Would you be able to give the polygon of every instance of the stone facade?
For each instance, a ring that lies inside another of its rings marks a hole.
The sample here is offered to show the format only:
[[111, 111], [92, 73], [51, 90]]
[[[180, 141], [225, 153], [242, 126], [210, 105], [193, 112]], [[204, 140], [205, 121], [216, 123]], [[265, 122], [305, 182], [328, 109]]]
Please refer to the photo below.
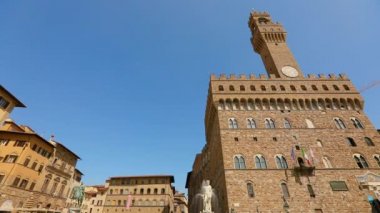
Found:
[[[188, 175], [186, 186], [189, 191], [189, 200], [190, 212], [195, 212], [195, 198], [200, 189], [202, 180], [210, 180], [219, 204], [213, 208], [215, 212], [369, 212], [373, 209], [367, 198], [379, 198], [380, 183], [377, 178], [380, 173], [380, 159], [379, 154], [380, 138], [378, 132], [364, 112], [364, 100], [346, 75], [312, 75], [304, 76], [286, 43], [286, 32], [280, 24], [272, 22], [268, 13], [252, 12], [249, 21], [249, 26], [252, 32], [252, 42], [254, 50], [260, 55], [269, 75], [211, 76], [205, 116], [206, 144], [201, 153], [196, 156], [192, 170]], [[363, 175], [375, 179], [369, 183], [361, 181]]]
[[[133, 176], [111, 177], [107, 182], [106, 187], [108, 188], [103, 211], [104, 213], [125, 212], [131, 212], [158, 213], [156, 212], [165, 213], [169, 213], [173, 212], [174, 206], [174, 187], [170, 184], [174, 183], [174, 177], [169, 175], [148, 175], [146, 176]], [[130, 208], [126, 208], [129, 201], [130, 203]]]
[[107, 195], [107, 188], [103, 185], [97, 185], [95, 186], [87, 186], [85, 189], [85, 198], [84, 200], [81, 208], [83, 213], [102, 213], [105, 201], [105, 199]]
[[76, 163], [79, 157], [62, 144], [53, 140], [48, 141], [41, 137], [31, 128], [27, 126], [17, 124], [7, 117], [14, 107], [25, 107], [22, 103], [2, 87], [0, 87], [0, 113], [1, 119], [6, 119], [0, 121], [0, 212], [62, 212], [67, 206], [66, 202], [74, 180]]

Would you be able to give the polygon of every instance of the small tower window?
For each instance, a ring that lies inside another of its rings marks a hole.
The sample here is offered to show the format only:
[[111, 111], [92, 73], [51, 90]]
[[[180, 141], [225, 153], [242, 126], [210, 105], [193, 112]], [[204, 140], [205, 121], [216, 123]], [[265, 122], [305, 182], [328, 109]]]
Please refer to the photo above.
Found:
[[305, 85], [301, 85], [301, 89], [304, 91], [308, 90], [307, 89]]
[[326, 156], [325, 155], [322, 159], [323, 163], [326, 169], [327, 168], [332, 168], [332, 165], [328, 157]]
[[312, 85], [312, 89], [315, 91], [317, 91], [318, 90], [316, 85]]
[[364, 138], [367, 145], [370, 146], [375, 146], [373, 142], [370, 138], [366, 137]]
[[337, 91], [339, 91], [340, 90], [338, 86], [337, 85], [333, 85], [333, 88]]
[[276, 87], [273, 85], [271, 87], [272, 92], [273, 91], [277, 91]]
[[219, 87], [219, 91], [224, 91], [224, 87], [221, 85], [219, 85], [218, 89]]
[[350, 89], [348, 85], [343, 85], [343, 88], [347, 91], [351, 90]]
[[262, 84], [261, 89], [262, 91], [266, 91], [266, 87], [263, 85]]
[[247, 183], [247, 193], [249, 197], [253, 198], [255, 196], [254, 192], [253, 185], [252, 183]]
[[292, 91], [296, 91], [296, 89], [294, 85], [291, 85], [290, 87]]
[[230, 91], [235, 91], [234, 86], [230, 85], [229, 88]]
[[374, 157], [375, 160], [378, 166], [380, 167], [380, 155], [376, 154]]
[[281, 183], [281, 187], [282, 193], [284, 198], [289, 198], [290, 196], [288, 188], [286, 183]]
[[315, 128], [314, 124], [313, 123], [310, 119], [305, 119], [307, 126], [307, 128]]
[[281, 91], [285, 91], [285, 87], [282, 85], [280, 85], [280, 89]]
[[240, 85], [240, 91], [245, 91], [245, 87], [242, 85]]
[[256, 89], [254, 85], [251, 85], [250, 88], [251, 91], [256, 91]]
[[357, 146], [353, 138], [349, 137], [346, 139], [348, 145], [354, 147], [356, 147]]
[[322, 85], [322, 88], [326, 91], [330, 90], [328, 89], [327, 85]]

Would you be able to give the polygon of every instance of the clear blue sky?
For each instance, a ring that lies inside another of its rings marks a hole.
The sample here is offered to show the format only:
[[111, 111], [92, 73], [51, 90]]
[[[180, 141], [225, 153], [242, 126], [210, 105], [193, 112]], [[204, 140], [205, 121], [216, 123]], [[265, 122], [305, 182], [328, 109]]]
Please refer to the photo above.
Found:
[[[175, 174], [177, 189], [184, 191], [186, 173], [191, 169], [195, 154], [201, 150], [205, 142], [203, 122], [210, 73], [265, 73], [261, 60], [253, 51], [249, 40], [251, 35], [247, 23], [249, 14], [252, 8], [269, 11], [275, 20], [283, 23], [288, 32], [288, 42], [304, 73], [347, 73], [358, 88], [380, 78], [379, 64], [380, 56], [380, 2], [376, 0], [322, 0], [316, 1], [294, 0], [279, 1], [217, 0], [177, 0], [39, 1], [0, 1], [0, 61], [1, 83], [29, 107], [15, 110], [12, 117], [17, 123], [29, 125], [47, 139], [52, 134], [81, 157], [78, 167], [85, 175], [83, 180], [87, 184], [102, 184], [109, 176], [149, 174]], [[375, 125], [380, 129], [379, 96], [380, 86], [367, 91], [363, 94], [366, 101], [366, 111]]]

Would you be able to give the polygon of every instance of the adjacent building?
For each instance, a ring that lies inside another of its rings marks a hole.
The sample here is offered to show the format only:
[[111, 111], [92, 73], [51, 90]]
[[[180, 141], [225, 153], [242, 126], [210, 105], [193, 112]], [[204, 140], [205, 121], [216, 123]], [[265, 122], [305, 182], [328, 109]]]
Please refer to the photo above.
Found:
[[26, 107], [19, 101], [1, 86], [0, 89], [0, 114], [1, 118], [0, 133], [0, 212], [61, 212], [65, 209], [68, 196], [74, 182], [73, 179], [79, 180], [75, 173], [76, 164], [79, 157], [73, 152], [60, 143], [53, 140], [48, 141], [39, 135], [30, 127], [23, 125], [19, 125], [7, 117], [14, 107]]
[[95, 186], [87, 186], [85, 189], [85, 197], [81, 208], [83, 213], [102, 213], [103, 211], [103, 207], [104, 205], [107, 192], [107, 188], [103, 185], [97, 185]]
[[188, 189], [190, 212], [200, 212], [198, 194], [203, 180], [209, 180], [214, 189], [218, 205], [213, 206], [215, 212], [352, 212], [370, 212], [377, 208], [380, 191], [380, 138], [378, 132], [365, 113], [363, 98], [346, 75], [304, 75], [286, 42], [287, 34], [282, 25], [273, 21], [268, 13], [252, 12], [249, 19], [249, 24], [252, 34], [251, 40], [254, 51], [260, 55], [269, 75], [211, 76], [205, 116], [206, 143], [203, 149], [195, 158], [192, 170], [188, 175], [186, 185]]

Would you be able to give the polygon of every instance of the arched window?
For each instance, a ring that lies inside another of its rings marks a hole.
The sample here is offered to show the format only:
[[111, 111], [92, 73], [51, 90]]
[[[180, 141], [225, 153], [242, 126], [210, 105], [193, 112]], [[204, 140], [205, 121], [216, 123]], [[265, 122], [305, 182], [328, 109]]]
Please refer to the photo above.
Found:
[[322, 159], [323, 163], [326, 169], [327, 168], [333, 168], [331, 163], [328, 157], [326, 156], [325, 155]]
[[245, 87], [242, 85], [240, 85], [240, 91], [245, 91]]
[[349, 91], [351, 89], [347, 86], [349, 85], [343, 85], [344, 89], [347, 91]]
[[266, 91], [266, 87], [263, 85], [262, 84], [261, 89], [262, 91]]
[[314, 124], [313, 123], [310, 119], [305, 119], [307, 126], [307, 128], [315, 128]]
[[298, 156], [297, 161], [300, 167], [304, 167], [305, 165], [303, 158], [299, 157]]
[[277, 168], [280, 169], [287, 169], [288, 167], [285, 157], [281, 155], [277, 155], [275, 158], [276, 160]]
[[321, 140], [317, 140], [317, 146], [319, 147], [323, 147], [322, 141]]
[[285, 87], [282, 85], [280, 85], [280, 89], [281, 91], [285, 91]]
[[364, 139], [367, 145], [370, 146], [375, 146], [373, 142], [370, 138], [366, 137]]
[[219, 91], [224, 91], [224, 87], [222, 85], [218, 85], [220, 86], [218, 87]]
[[315, 91], [317, 91], [318, 90], [316, 86], [317, 85], [312, 85], [312, 89]]
[[251, 91], [256, 91], [256, 89], [254, 85], [251, 85], [250, 88]]
[[334, 89], [337, 91], [339, 91], [340, 90], [338, 86], [337, 85], [333, 85]]
[[347, 144], [350, 146], [356, 147], [357, 146], [353, 138], [349, 137], [347, 137], [346, 140]]
[[273, 85], [272, 84], [271, 89], [272, 91], [276, 91], [277, 90], [275, 86]]
[[334, 118], [334, 120], [335, 124], [338, 129], [346, 129], [346, 125], [344, 123], [342, 119], [338, 118]]
[[267, 167], [265, 159], [262, 155], [257, 155], [255, 158], [255, 162], [257, 170], [258, 169], [266, 169]]
[[247, 183], [247, 193], [250, 198], [251, 196], [251, 198], [255, 196], [253, 185], [252, 183]]
[[380, 167], [380, 155], [378, 154], [376, 154], [375, 156], [374, 154], [374, 158], [378, 166]]
[[140, 194], [144, 194], [144, 189], [142, 189], [144, 188], [140, 189]]
[[234, 86], [230, 85], [229, 88], [230, 91], [235, 91]]
[[288, 119], [284, 119], [284, 127], [287, 128], [291, 128], [291, 124], [289, 120]]
[[369, 167], [367, 162], [363, 156], [359, 154], [354, 154], [354, 158], [359, 168], [367, 168]]
[[244, 169], [246, 168], [245, 163], [244, 157], [240, 155], [238, 155], [234, 157], [234, 161], [235, 169]]
[[296, 91], [296, 89], [294, 85], [291, 85], [290, 87], [292, 91]]
[[270, 118], [266, 118], [265, 121], [265, 127], [267, 128], [271, 128], [271, 129], [275, 128], [275, 124], [273, 120]]
[[229, 128], [233, 129], [237, 129], [238, 127], [237, 120], [235, 118], [231, 118], [228, 120], [229, 126]]
[[147, 194], [151, 194], [151, 189], [149, 187], [147, 190]]
[[308, 90], [307, 89], [305, 85], [301, 85], [301, 89], [304, 91]]
[[282, 193], [284, 198], [289, 198], [290, 196], [288, 188], [286, 183], [281, 183], [281, 187]]
[[163, 187], [161, 190], [161, 194], [165, 194], [165, 189]]
[[322, 88], [326, 91], [328, 91], [328, 89], [327, 85], [322, 85]]
[[356, 119], [358, 118], [352, 117], [351, 120], [353, 124], [355, 127], [355, 128], [360, 129], [364, 129], [364, 127], [360, 121], [361, 120]]
[[247, 128], [256, 128], [256, 124], [253, 118], [248, 118], [247, 121]]

